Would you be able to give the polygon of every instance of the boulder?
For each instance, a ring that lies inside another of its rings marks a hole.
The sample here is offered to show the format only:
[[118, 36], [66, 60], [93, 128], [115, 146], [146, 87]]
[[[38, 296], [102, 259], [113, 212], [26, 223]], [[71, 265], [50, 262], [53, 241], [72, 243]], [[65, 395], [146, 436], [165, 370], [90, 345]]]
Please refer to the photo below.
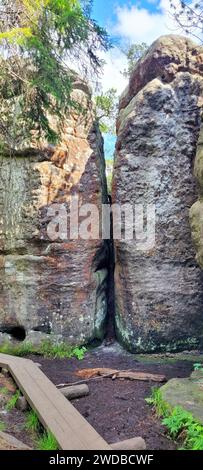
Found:
[[[102, 339], [107, 308], [106, 291], [108, 268], [108, 244], [100, 239], [76, 238], [74, 233], [70, 234], [70, 219], [69, 215], [72, 202], [77, 196], [79, 207], [85, 204], [95, 204], [101, 214], [102, 203], [108, 203], [105, 173], [105, 164], [103, 152], [103, 140], [96, 122], [90, 92], [87, 86], [79, 80], [74, 84], [73, 99], [79, 103], [80, 109], [74, 111], [66, 118], [60, 145], [52, 146], [44, 142], [34, 146], [22, 148], [11, 158], [6, 152], [0, 151], [0, 205], [1, 211], [0, 230], [0, 332], [7, 338], [22, 340], [28, 337], [36, 343], [49, 336], [72, 343], [81, 344], [96, 338]], [[57, 218], [55, 225], [51, 225], [58, 213], [62, 209], [62, 221], [59, 225], [62, 235], [57, 234]], [[87, 215], [83, 213], [79, 218], [80, 223]]]
[[163, 400], [172, 408], [179, 406], [192, 414], [199, 422], [203, 424], [203, 388], [202, 384], [195, 382], [190, 378], [186, 378], [180, 379], [174, 378], [176, 379], [172, 379], [160, 389]]
[[[135, 238], [127, 236], [122, 225], [122, 237], [115, 237], [115, 255], [116, 259], [115, 276], [116, 328], [119, 339], [130, 350], [135, 352], [178, 351], [189, 349], [196, 349], [203, 346], [203, 319], [202, 310], [203, 292], [202, 273], [195, 260], [195, 253], [191, 238], [189, 219], [189, 209], [198, 197], [193, 167], [201, 120], [201, 107], [203, 103], [203, 48], [186, 38], [170, 34], [155, 41], [143, 58], [138, 62], [131, 76], [129, 85], [120, 100], [120, 109], [117, 124], [117, 140], [113, 179], [112, 199], [113, 204], [126, 205], [128, 216], [132, 205], [135, 210]], [[131, 227], [132, 223], [129, 218], [127, 228]]]

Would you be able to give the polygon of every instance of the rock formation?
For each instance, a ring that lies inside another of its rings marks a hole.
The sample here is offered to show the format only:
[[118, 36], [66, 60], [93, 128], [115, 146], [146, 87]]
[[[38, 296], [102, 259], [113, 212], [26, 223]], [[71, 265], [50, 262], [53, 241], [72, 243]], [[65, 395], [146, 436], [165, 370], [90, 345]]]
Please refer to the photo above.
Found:
[[191, 208], [190, 213], [190, 221], [192, 236], [196, 252], [196, 259], [201, 268], [203, 268], [203, 125], [201, 125], [200, 133], [198, 142], [194, 168], [194, 173], [196, 178], [198, 191], [198, 199]]
[[[1, 211], [0, 224], [0, 322], [1, 342], [10, 335], [19, 339], [37, 340], [46, 336], [61, 338], [69, 343], [81, 344], [96, 338], [102, 338], [107, 306], [106, 295], [108, 247], [101, 239], [89, 240], [70, 238], [69, 216], [71, 196], [79, 195], [79, 207], [83, 204], [96, 204], [100, 211], [102, 202], [107, 203], [107, 195], [102, 137], [95, 122], [89, 88], [79, 79], [74, 86], [73, 98], [81, 105], [81, 111], [73, 112], [66, 121], [61, 145], [56, 148], [44, 145], [42, 149], [24, 149], [11, 158], [6, 153], [0, 154], [0, 207]], [[68, 214], [67, 223], [65, 219], [62, 237], [51, 239], [47, 227], [55, 215], [54, 204], [61, 205]]]
[[[203, 281], [201, 271], [196, 263], [189, 225], [189, 209], [197, 198], [197, 193], [193, 168], [196, 146], [199, 134], [201, 107], [203, 103], [203, 49], [187, 38], [170, 35], [162, 37], [153, 44], [143, 58], [138, 62], [130, 79], [129, 85], [120, 100], [120, 109], [117, 126], [118, 135], [113, 178], [113, 203], [143, 205], [146, 217], [147, 205], [150, 210], [144, 226], [144, 232], [135, 224], [135, 239], [129, 240], [124, 238], [115, 240], [116, 270], [115, 268], [116, 326], [118, 336], [128, 349], [139, 352], [170, 351], [196, 348], [203, 345], [203, 317], [202, 313], [203, 293]], [[153, 243], [153, 216], [150, 223], [149, 215], [153, 213], [153, 203], [155, 207], [155, 243]], [[139, 216], [140, 207], [136, 205]]]

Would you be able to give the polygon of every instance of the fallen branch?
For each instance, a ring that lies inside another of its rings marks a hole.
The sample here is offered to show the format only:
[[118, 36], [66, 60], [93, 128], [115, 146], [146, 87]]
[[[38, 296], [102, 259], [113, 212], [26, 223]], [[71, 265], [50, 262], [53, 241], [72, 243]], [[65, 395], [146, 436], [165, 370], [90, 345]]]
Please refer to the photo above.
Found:
[[77, 385], [86, 383], [87, 382], [98, 380], [106, 377], [109, 377], [109, 375], [105, 376], [104, 374], [103, 376], [99, 376], [91, 377], [87, 379], [85, 379], [85, 378], [79, 381], [75, 382], [62, 383], [57, 385], [55, 386], [60, 389], [64, 387], [69, 387]]
[[134, 380], [147, 381], [162, 382], [166, 381], [166, 377], [163, 375], [157, 374], [153, 374], [142, 372], [129, 370], [125, 370], [121, 371], [113, 369], [107, 368], [97, 368], [95, 369], [83, 369], [76, 372], [76, 375], [79, 377], [86, 379], [86, 380], [97, 376], [109, 378], [112, 378], [112, 380], [117, 379], [123, 379]]

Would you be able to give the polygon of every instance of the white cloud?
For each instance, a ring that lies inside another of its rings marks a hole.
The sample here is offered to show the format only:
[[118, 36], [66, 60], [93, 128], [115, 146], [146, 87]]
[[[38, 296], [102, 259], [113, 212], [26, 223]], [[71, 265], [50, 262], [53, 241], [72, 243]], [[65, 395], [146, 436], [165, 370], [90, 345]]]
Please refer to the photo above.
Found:
[[127, 67], [127, 60], [125, 55], [116, 47], [106, 53], [103, 57], [106, 63], [105, 63], [103, 71], [102, 86], [104, 92], [110, 88], [115, 88], [118, 90], [118, 94], [121, 94], [123, 90], [127, 85], [128, 80], [124, 78], [121, 72]]
[[169, 0], [162, 0], [159, 2], [160, 12], [151, 12], [148, 10], [135, 5], [131, 6], [117, 7], [117, 22], [114, 28], [114, 33], [131, 42], [145, 42], [150, 45], [155, 39], [164, 34], [177, 33], [177, 28], [171, 15], [170, 14], [170, 4]]

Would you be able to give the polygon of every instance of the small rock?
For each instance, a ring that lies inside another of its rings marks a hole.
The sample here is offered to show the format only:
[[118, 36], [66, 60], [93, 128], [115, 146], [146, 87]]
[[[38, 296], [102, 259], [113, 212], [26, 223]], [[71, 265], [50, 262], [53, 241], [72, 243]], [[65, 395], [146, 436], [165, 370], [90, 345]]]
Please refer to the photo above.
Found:
[[24, 396], [20, 396], [17, 401], [16, 404], [16, 408], [21, 411], [24, 412], [28, 410], [29, 408], [28, 402], [26, 400]]
[[15, 384], [10, 376], [5, 376], [4, 374], [0, 374], [0, 387], [5, 388], [10, 392], [15, 393], [16, 389], [16, 385]]

